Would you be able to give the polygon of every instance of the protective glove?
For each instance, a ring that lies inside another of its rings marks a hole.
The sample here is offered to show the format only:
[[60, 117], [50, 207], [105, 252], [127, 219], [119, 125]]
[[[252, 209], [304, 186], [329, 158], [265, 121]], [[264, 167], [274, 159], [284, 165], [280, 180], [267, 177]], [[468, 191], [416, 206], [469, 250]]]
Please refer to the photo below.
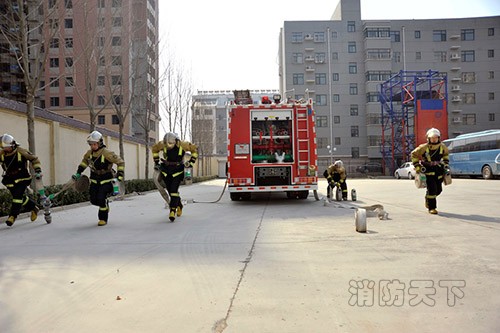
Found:
[[121, 182], [124, 180], [124, 175], [123, 171], [118, 171], [117, 174], [117, 180]]
[[76, 174], [72, 175], [72, 179], [74, 180], [78, 180], [81, 176], [81, 174], [79, 173], [74, 173]]
[[333, 188], [335, 187], [335, 182], [331, 181], [330, 180], [329, 185], [332, 189]]
[[421, 173], [421, 166], [420, 165], [416, 165], [415, 168], [416, 173]]

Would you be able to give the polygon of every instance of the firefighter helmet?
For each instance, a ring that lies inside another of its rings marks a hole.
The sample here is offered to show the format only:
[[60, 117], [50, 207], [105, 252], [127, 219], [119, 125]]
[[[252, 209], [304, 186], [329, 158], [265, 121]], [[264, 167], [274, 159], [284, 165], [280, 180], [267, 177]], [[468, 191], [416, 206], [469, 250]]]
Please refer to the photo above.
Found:
[[337, 167], [343, 167], [343, 163], [342, 160], [338, 160], [334, 162], [334, 165]]
[[172, 132], [167, 132], [164, 136], [163, 142], [167, 147], [167, 149], [172, 149], [178, 140], [179, 140], [177, 134]]
[[2, 148], [6, 148], [11, 147], [9, 148], [14, 148], [18, 145], [17, 144], [12, 135], [5, 133], [7, 134], [3, 134], [1, 138], [1, 142]]
[[427, 131], [426, 136], [427, 138], [436, 137], [441, 137], [441, 134], [439, 130], [435, 128], [431, 128]]
[[97, 131], [94, 131], [90, 133], [87, 138], [87, 143], [90, 144], [95, 143], [99, 143], [99, 146], [102, 147], [103, 145], [103, 137], [101, 133]]

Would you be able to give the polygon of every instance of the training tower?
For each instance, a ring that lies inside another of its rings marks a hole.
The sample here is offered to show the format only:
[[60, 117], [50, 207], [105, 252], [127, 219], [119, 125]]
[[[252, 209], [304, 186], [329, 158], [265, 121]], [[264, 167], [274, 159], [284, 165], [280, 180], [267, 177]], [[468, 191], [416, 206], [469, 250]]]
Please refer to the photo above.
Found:
[[381, 152], [385, 166], [389, 168], [392, 173], [401, 163], [409, 160], [411, 152], [416, 145], [425, 142], [425, 132], [432, 127], [438, 128], [442, 135], [441, 140], [448, 138], [447, 95], [447, 78], [445, 73], [430, 70], [426, 71], [401, 71], [380, 85], [381, 118], [382, 128]]

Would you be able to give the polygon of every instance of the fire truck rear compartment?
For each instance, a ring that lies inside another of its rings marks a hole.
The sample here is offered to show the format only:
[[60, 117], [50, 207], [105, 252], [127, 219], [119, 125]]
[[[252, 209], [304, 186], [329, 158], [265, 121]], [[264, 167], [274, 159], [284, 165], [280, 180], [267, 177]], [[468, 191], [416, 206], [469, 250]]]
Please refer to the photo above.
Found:
[[255, 184], [258, 186], [287, 185], [291, 185], [291, 167], [287, 166], [271, 166], [267, 167], [255, 167]]

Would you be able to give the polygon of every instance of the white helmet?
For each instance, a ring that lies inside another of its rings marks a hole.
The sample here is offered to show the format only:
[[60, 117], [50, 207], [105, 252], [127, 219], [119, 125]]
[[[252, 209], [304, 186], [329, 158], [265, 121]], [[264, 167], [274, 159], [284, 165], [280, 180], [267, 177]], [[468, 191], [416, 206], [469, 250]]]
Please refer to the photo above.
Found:
[[88, 144], [95, 143], [99, 143], [100, 147], [103, 143], [103, 137], [101, 133], [97, 131], [94, 131], [90, 133], [87, 138], [87, 142]]
[[10, 147], [11, 148], [15, 148], [17, 145], [12, 135], [8, 134], [3, 134], [1, 140], [1, 142], [2, 148], [6, 148]]
[[342, 160], [338, 160], [334, 162], [334, 165], [338, 167], [343, 167], [343, 163]]
[[166, 144], [168, 150], [169, 149], [173, 148], [176, 143], [177, 140], [179, 140], [177, 134], [172, 132], [167, 132], [164, 136], [163, 143]]
[[436, 137], [441, 137], [441, 134], [439, 130], [435, 128], [431, 128], [427, 131], [426, 136], [427, 138]]

